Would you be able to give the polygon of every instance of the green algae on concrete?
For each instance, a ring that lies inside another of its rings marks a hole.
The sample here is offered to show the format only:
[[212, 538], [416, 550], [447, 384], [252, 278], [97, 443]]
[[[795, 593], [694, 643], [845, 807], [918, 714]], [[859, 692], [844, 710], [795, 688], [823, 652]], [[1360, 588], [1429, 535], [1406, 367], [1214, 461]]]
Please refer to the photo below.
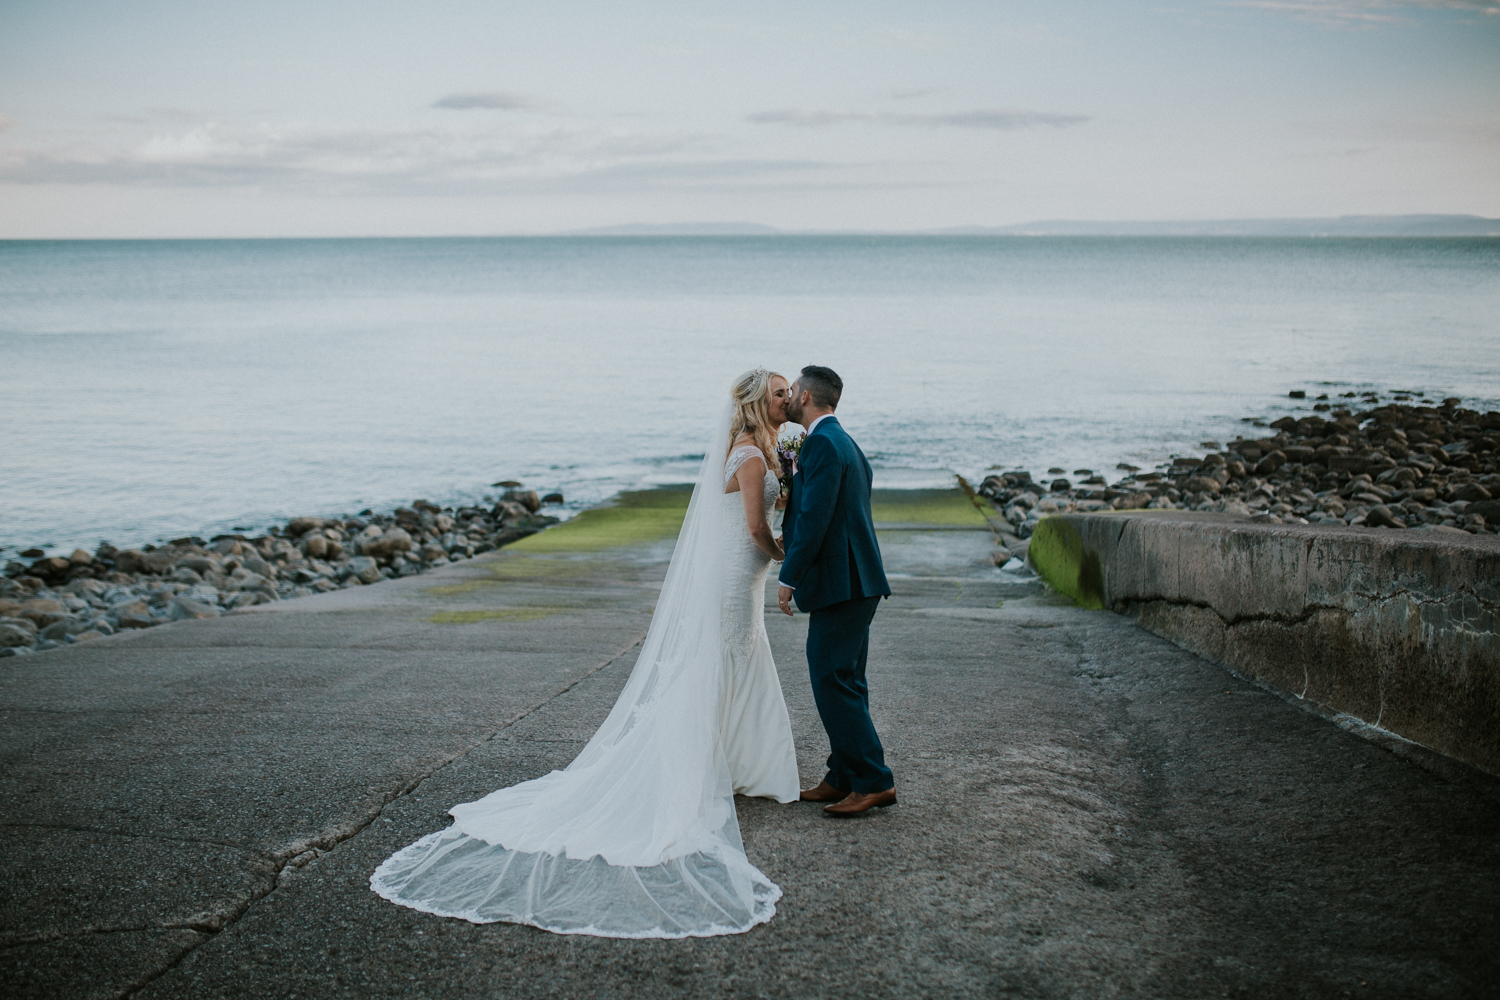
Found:
[[1102, 565], [1098, 553], [1086, 547], [1078, 529], [1061, 518], [1052, 517], [1039, 520], [1031, 539], [1027, 558], [1041, 577], [1056, 590], [1071, 598], [1084, 608], [1099, 610], [1105, 608]]
[[488, 620], [497, 620], [513, 622], [526, 622], [540, 620], [560, 613], [565, 609], [553, 607], [531, 607], [529, 608], [508, 608], [442, 612], [433, 615], [426, 620], [436, 624], [470, 624]]
[[573, 560], [515, 554], [512, 547], [503, 551], [494, 559], [483, 564], [491, 575], [453, 584], [425, 589], [425, 593], [438, 596], [448, 596], [468, 593], [503, 583], [533, 581], [552, 583], [587, 577], [597, 569], [592, 561]]
[[585, 552], [641, 544], [675, 536], [680, 530], [691, 495], [691, 486], [683, 485], [622, 493], [611, 502], [582, 512], [564, 522], [510, 545], [507, 551], [527, 553]]
[[962, 490], [955, 488], [914, 490], [886, 489], [872, 490], [872, 516], [877, 525], [884, 524], [951, 526], [984, 528], [989, 525], [984, 516]]

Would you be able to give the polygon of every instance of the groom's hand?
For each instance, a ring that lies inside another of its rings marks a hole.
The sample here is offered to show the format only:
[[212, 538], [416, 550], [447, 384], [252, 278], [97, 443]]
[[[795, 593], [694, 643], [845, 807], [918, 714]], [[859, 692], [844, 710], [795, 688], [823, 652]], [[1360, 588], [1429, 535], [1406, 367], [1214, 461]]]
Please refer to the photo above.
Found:
[[791, 617], [794, 613], [791, 605], [791, 601], [793, 593], [793, 589], [785, 586], [779, 586], [778, 591], [778, 605], [781, 611]]

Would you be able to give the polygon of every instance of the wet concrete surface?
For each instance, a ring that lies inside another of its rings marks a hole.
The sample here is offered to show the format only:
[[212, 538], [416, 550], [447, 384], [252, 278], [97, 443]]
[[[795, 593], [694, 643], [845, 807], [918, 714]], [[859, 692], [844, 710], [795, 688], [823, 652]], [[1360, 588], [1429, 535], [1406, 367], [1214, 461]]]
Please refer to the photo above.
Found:
[[[389, 904], [368, 890], [369, 872], [392, 851], [448, 822], [448, 807], [567, 764], [605, 715], [632, 666], [670, 543], [601, 552], [507, 551], [434, 574], [285, 603], [273, 611], [183, 623], [12, 661], [0, 669], [1, 969], [8, 995], [38, 997], [1184, 997], [1451, 997], [1484, 995], [1500, 971], [1495, 900], [1500, 897], [1500, 794], [1491, 780], [1465, 772], [1437, 774], [1373, 745], [1114, 616], [1046, 596], [1034, 580], [993, 570], [985, 531], [891, 531], [882, 536], [895, 592], [874, 620], [870, 674], [873, 711], [897, 779], [900, 805], [853, 821], [828, 820], [815, 806], [738, 800], [747, 854], [785, 890], [775, 920], [744, 935], [682, 941], [616, 941], [441, 919]], [[802, 653], [807, 617], [784, 618], [768, 599], [768, 623], [807, 785], [820, 778], [827, 745], [813, 707]]]

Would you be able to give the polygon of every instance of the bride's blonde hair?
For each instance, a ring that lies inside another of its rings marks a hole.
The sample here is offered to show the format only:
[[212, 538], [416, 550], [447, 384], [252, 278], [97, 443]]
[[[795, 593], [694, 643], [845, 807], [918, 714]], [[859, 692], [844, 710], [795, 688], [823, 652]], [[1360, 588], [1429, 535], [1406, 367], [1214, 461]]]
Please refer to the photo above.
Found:
[[764, 368], [756, 368], [741, 375], [731, 385], [731, 397], [734, 407], [730, 430], [730, 449], [741, 436], [749, 435], [762, 453], [768, 468], [778, 478], [782, 472], [777, 452], [776, 428], [772, 423], [770, 415], [771, 381], [773, 377], [785, 377]]

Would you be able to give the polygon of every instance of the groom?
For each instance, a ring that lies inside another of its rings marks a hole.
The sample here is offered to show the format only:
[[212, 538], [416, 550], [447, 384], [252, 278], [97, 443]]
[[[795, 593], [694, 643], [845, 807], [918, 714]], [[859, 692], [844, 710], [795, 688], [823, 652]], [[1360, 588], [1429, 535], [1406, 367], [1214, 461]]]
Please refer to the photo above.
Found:
[[806, 650], [816, 704], [831, 745], [827, 776], [817, 787], [800, 793], [803, 801], [831, 803], [824, 812], [844, 818], [896, 803], [893, 775], [884, 762], [883, 749], [870, 717], [866, 675], [870, 625], [881, 598], [890, 595], [871, 516], [871, 466], [834, 415], [844, 383], [829, 367], [807, 366], [789, 391], [788, 418], [807, 427], [807, 435], [795, 464], [792, 485], [783, 521], [785, 557], [779, 576], [778, 605], [785, 614], [792, 615], [791, 600], [811, 616]]

